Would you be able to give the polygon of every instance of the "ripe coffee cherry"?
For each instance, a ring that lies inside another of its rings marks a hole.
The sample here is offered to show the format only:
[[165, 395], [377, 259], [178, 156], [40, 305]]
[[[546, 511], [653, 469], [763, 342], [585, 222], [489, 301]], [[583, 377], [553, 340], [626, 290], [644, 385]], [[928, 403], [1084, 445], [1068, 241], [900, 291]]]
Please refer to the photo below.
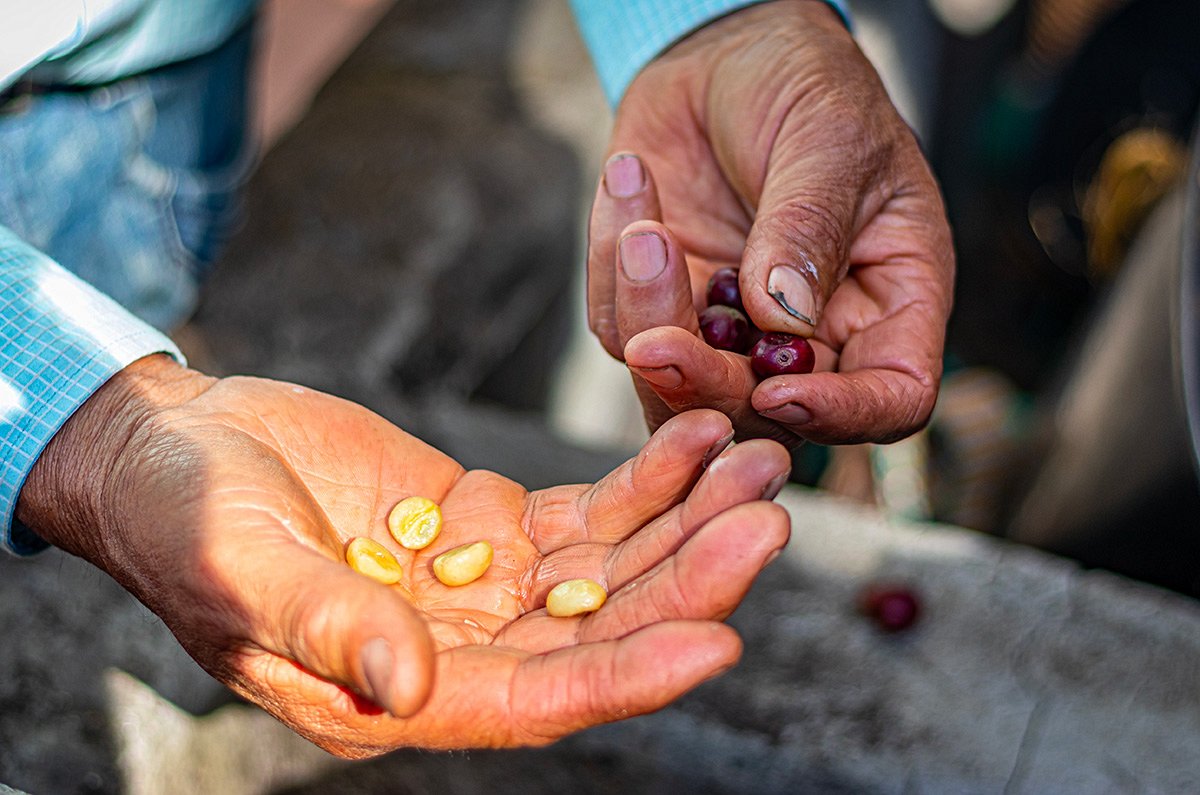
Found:
[[740, 294], [737, 269], [726, 267], [718, 270], [711, 276], [707, 286], [706, 299], [708, 306], [727, 306], [735, 309], [744, 314], [745, 310]]
[[903, 631], [914, 624], [920, 613], [920, 602], [914, 591], [906, 586], [875, 583], [867, 586], [859, 595], [858, 608], [861, 613], [873, 620], [880, 629], [891, 632]]
[[752, 370], [761, 378], [789, 374], [806, 374], [812, 372], [815, 364], [815, 354], [810, 344], [804, 338], [780, 332], [771, 332], [765, 334], [753, 347], [750, 353]]
[[705, 340], [712, 347], [744, 354], [748, 347], [750, 324], [744, 315], [736, 309], [721, 305], [715, 305], [705, 308], [699, 315], [700, 329]]

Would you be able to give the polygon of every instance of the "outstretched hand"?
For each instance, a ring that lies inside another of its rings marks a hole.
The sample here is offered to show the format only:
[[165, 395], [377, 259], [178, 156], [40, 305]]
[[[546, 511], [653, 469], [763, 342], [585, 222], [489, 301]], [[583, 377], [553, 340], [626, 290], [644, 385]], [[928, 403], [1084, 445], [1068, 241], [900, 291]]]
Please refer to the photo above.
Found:
[[[737, 661], [741, 642], [722, 620], [789, 536], [786, 512], [768, 502], [786, 479], [790, 461], [782, 447], [763, 440], [729, 447], [732, 427], [718, 412], [691, 412], [665, 423], [636, 457], [593, 486], [565, 486], [532, 492], [495, 473], [465, 470], [446, 456], [358, 405], [291, 384], [248, 378], [208, 379], [160, 357], [149, 357], [124, 370], [90, 400], [54, 439], [23, 488], [18, 515], [47, 539], [105, 568], [158, 615], [205, 669], [325, 749], [360, 758], [402, 746], [444, 748], [543, 744], [583, 727], [657, 709]], [[431, 547], [414, 553], [397, 546], [386, 531], [386, 515], [394, 503], [410, 495], [427, 496], [442, 505], [445, 529]], [[494, 563], [479, 581], [453, 589], [432, 575], [431, 562], [442, 550], [484, 539], [496, 549]], [[579, 577], [595, 579], [611, 593], [601, 610], [581, 618], [552, 618], [544, 612], [545, 595], [559, 581]], [[406, 574], [396, 586], [383, 586], [349, 569], [342, 556], [348, 540], [370, 535], [395, 552]]]
[[[951, 308], [953, 261], [949, 231], [937, 186], [910, 130], [898, 116], [876, 74], [832, 10], [817, 0], [781, 0], [748, 7], [709, 25], [668, 50], [633, 81], [618, 109], [607, 162], [591, 214], [588, 261], [589, 324], [607, 351], [630, 366], [651, 429], [678, 412], [697, 407], [715, 408], [730, 416], [740, 437], [767, 437], [795, 447], [805, 439], [827, 443], [895, 440], [919, 428], [928, 418], [937, 394], [946, 322]], [[724, 266], [737, 267], [745, 309], [759, 328], [810, 337], [817, 352], [817, 373], [778, 377], [758, 383], [744, 356], [709, 348], [699, 335], [697, 315], [709, 275]]]

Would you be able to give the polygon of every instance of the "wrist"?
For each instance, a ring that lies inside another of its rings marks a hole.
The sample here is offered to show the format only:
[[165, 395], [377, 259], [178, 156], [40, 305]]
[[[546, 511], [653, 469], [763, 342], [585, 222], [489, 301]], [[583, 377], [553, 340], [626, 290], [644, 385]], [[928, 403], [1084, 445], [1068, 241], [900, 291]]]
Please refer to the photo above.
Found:
[[114, 473], [124, 457], [130, 454], [130, 443], [159, 411], [180, 406], [205, 391], [216, 380], [186, 368], [165, 355], [151, 355], [138, 360], [114, 375], [75, 412], [43, 450], [22, 488], [16, 506], [16, 517], [47, 542], [100, 565], [111, 558], [112, 517], [120, 514], [120, 493]]
[[[771, 0], [747, 5], [711, 22], [677, 44], [676, 47], [686, 48], [690, 43], [718, 55], [713, 58], [715, 64], [722, 65], [728, 57], [764, 41], [784, 37], [801, 46], [809, 44], [814, 38], [831, 36], [849, 41], [853, 40], [850, 29], [836, 7], [825, 0]], [[745, 67], [737, 62], [728, 65]]]
[[[766, 3], [768, 0], [707, 0], [701, 3], [690, 0], [629, 0], [625, 2], [610, 2], [606, 0], [571, 0], [580, 31], [589, 50], [602, 86], [611, 106], [617, 107], [634, 78], [671, 46], [728, 15], [739, 13], [746, 8]], [[819, 6], [831, 5], [835, 10], [828, 12], [848, 26], [849, 18], [845, 0], [801, 0]]]
[[660, 53], [633, 80], [617, 112], [617, 125], [621, 124], [623, 115], [646, 115], [648, 106], [657, 109], [665, 96], [685, 96], [691, 113], [706, 124], [713, 107], [723, 110], [742, 102], [748, 97], [763, 98], [787, 92], [787, 86], [777, 83], [792, 78], [799, 63], [807, 69], [825, 68], [847, 54], [859, 52], [840, 10], [825, 0], [771, 0], [746, 4], [693, 30]]

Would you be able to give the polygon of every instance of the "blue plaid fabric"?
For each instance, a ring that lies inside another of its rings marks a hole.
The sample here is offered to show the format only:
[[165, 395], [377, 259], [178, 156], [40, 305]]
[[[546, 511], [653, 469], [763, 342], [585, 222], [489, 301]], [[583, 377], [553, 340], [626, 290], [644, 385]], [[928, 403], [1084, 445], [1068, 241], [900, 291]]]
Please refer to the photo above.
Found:
[[[673, 43], [712, 20], [763, 0], [571, 0], [572, 8], [607, 97], [614, 107], [619, 102], [629, 84], [643, 67]], [[850, 21], [847, 0], [825, 0], [839, 13], [848, 26]]]
[[167, 352], [182, 361], [182, 355], [169, 339], [136, 318], [0, 226], [0, 454], [0, 545], [14, 553], [29, 554], [45, 547], [46, 543], [12, 519], [18, 494], [36, 459], [62, 425], [110, 377], [135, 360], [156, 352]]
[[[141, 149], [157, 140], [152, 130], [169, 127], [174, 117], [153, 105], [152, 79], [133, 77], [94, 94], [58, 94], [37, 98], [35, 107], [0, 116], [0, 264], [0, 548], [23, 555], [45, 548], [45, 542], [14, 520], [15, 502], [33, 464], [61, 426], [112, 375], [143, 356], [163, 351], [183, 360], [173, 342], [127, 310], [166, 326], [178, 321], [175, 304], [189, 304], [194, 288], [185, 256], [163, 248], [159, 236], [170, 238], [166, 208], [171, 207], [179, 245], [188, 239], [174, 203], [187, 198], [187, 170], [166, 168]], [[39, 83], [105, 83], [218, 50], [242, 36], [257, 0], [41, 0], [37, 3], [0, 2], [0, 88], [22, 74]], [[99, 290], [57, 263], [61, 262], [100, 286]], [[186, 135], [173, 137], [177, 149], [191, 142]], [[124, 308], [101, 290], [131, 302]]]

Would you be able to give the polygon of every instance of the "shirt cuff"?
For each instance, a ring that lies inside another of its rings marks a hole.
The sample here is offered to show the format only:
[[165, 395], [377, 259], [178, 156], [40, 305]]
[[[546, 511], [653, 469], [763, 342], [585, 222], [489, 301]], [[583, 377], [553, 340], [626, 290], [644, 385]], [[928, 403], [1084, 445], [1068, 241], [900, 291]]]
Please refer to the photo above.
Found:
[[85, 26], [83, 0], [40, 0], [33, 3], [11, 3], [4, 6], [4, 23], [0, 28], [0, 90], [9, 86], [23, 73], [49, 55], [68, 49], [80, 40]]
[[[602, 86], [611, 105], [615, 107], [634, 78], [649, 62], [675, 42], [704, 25], [731, 12], [765, 0], [570, 0], [578, 25], [590, 52]], [[850, 20], [847, 0], [823, 0], [835, 9], [849, 28]]]
[[32, 467], [53, 436], [79, 407], [114, 374], [142, 357], [164, 351], [183, 363], [183, 356], [170, 339], [125, 311], [119, 305], [17, 238], [10, 230], [0, 226], [0, 452], [0, 548], [23, 556], [46, 548], [48, 544], [14, 519], [16, 500]]
[[34, 2], [15, 2], [5, 5], [2, 13], [4, 24], [0, 26], [0, 91], [18, 81], [23, 74], [44, 61], [61, 57], [85, 42], [94, 39], [138, 12], [145, 6], [147, 0], [34, 0]]

